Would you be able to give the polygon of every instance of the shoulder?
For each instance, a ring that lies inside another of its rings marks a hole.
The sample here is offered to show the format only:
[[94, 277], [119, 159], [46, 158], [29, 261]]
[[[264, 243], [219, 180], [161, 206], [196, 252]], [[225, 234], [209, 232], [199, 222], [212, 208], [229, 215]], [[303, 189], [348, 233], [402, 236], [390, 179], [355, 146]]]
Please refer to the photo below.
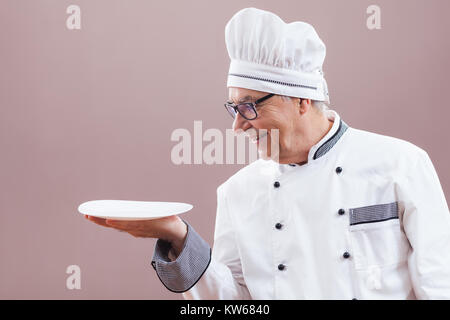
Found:
[[411, 160], [421, 158], [428, 156], [426, 151], [418, 146], [408, 141], [398, 138], [367, 131], [353, 128], [348, 128], [348, 148], [353, 150], [349, 152], [353, 155], [358, 155], [363, 157], [388, 158], [408, 158]]

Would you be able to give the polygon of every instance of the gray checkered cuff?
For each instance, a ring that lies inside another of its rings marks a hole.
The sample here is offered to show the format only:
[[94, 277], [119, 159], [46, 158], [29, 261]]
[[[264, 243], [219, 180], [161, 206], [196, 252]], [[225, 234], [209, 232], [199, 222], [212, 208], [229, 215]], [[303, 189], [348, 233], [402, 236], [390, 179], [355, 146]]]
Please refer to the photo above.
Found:
[[211, 258], [211, 248], [189, 224], [183, 220], [187, 227], [187, 236], [181, 252], [178, 256], [175, 261], [171, 261], [168, 255], [171, 248], [170, 243], [159, 238], [156, 243], [152, 260], [152, 265], [161, 281], [170, 291], [178, 293], [185, 292], [194, 286], [206, 270], [209, 265]]

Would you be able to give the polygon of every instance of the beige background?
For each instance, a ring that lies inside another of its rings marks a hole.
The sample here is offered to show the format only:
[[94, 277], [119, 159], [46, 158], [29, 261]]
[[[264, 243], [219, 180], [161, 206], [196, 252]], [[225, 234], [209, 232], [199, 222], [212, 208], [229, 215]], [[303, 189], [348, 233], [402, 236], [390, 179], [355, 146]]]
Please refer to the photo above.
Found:
[[[229, 128], [232, 120], [221, 105], [227, 97], [226, 82], [229, 61], [224, 42], [224, 27], [230, 16], [244, 7], [253, 6], [275, 12], [288, 22], [300, 20], [312, 23], [327, 46], [327, 56], [324, 67], [333, 107], [350, 126], [407, 140], [425, 149], [433, 161], [447, 197], [450, 191], [450, 170], [447, 123], [450, 113], [448, 106], [449, 36], [450, 2], [441, 0], [263, 1], [182, 1], [42, 0], [36, 1], [2, 0], [0, 6], [0, 298], [115, 299], [181, 299], [180, 295], [169, 292], [159, 281], [150, 263], [155, 240], [139, 239], [88, 223], [76, 210], [80, 203], [95, 199], [117, 199], [182, 201], [194, 204], [195, 209], [184, 215], [207, 241], [212, 244], [216, 202], [216, 187], [242, 166], [236, 165], [173, 165], [169, 154], [175, 143], [170, 141], [172, 130], [187, 127], [192, 133], [194, 120], [203, 120], [203, 128]], [[71, 31], [66, 28], [66, 7], [74, 3], [81, 7], [82, 29]], [[82, 290], [66, 290], [66, 267], [73, 264], [81, 266]], [[366, 28], [366, 8], [371, 4], [380, 5], [382, 29], [371, 31]]]

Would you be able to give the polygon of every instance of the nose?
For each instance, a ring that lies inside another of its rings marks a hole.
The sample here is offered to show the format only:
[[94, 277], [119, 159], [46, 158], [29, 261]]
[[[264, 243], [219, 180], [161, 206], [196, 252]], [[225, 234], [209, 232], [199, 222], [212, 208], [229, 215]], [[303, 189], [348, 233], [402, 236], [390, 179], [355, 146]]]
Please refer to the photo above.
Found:
[[236, 134], [240, 130], [241, 130], [245, 131], [252, 127], [252, 126], [249, 121], [244, 118], [240, 113], [237, 113], [233, 122], [233, 130]]

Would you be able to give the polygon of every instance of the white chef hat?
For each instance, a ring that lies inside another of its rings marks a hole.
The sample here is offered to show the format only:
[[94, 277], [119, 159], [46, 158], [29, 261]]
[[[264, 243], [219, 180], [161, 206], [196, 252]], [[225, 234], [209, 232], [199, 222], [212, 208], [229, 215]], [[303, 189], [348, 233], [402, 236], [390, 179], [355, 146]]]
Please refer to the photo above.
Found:
[[228, 76], [227, 87], [238, 87], [289, 96], [329, 102], [329, 98], [327, 84], [323, 76], [322, 67], [326, 53], [325, 45], [310, 24], [298, 21], [290, 23], [286, 23], [276, 15], [270, 12], [254, 8], [245, 8], [236, 13], [225, 26], [225, 37], [228, 53], [231, 60]]

